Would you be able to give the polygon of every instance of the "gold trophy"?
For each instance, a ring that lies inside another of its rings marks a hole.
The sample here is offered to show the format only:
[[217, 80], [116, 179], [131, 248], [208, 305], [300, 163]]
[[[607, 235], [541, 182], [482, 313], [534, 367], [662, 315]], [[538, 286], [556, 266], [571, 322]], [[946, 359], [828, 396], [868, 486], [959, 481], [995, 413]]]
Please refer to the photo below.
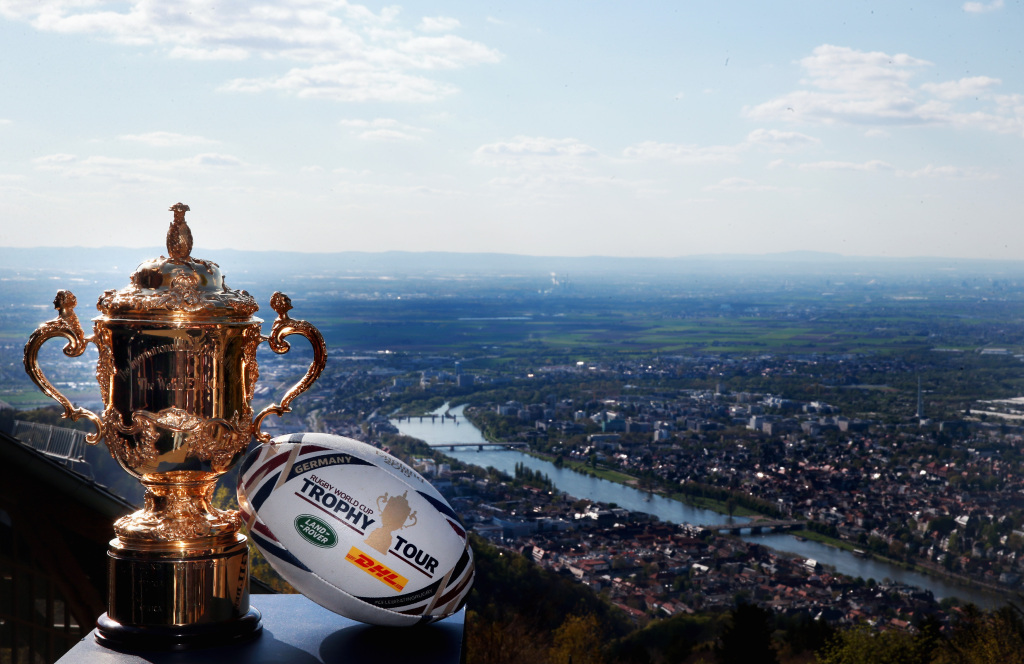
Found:
[[[90, 444], [105, 440], [111, 455], [145, 487], [145, 508], [117, 520], [109, 547], [108, 611], [98, 619], [97, 640], [112, 647], [178, 650], [241, 641], [260, 634], [261, 614], [249, 605], [248, 549], [238, 513], [214, 508], [211, 501], [217, 479], [238, 461], [254, 436], [263, 443], [271, 438], [259, 429], [264, 416], [289, 412], [289, 403], [314, 383], [326, 364], [326, 346], [319, 331], [308, 322], [289, 318], [290, 300], [280, 292], [272, 295], [271, 306], [278, 314], [269, 336], [262, 336], [257, 302], [246, 291], [228, 289], [217, 264], [191, 257], [192, 236], [183, 216], [189, 207], [178, 202], [167, 237], [168, 256], [141, 263], [131, 277], [131, 284], [120, 290], [107, 290], [98, 300], [93, 336], [85, 337], [74, 310], [76, 299], [69, 291], [58, 291], [54, 304], [60, 315], [37, 328], [26, 345], [24, 359], [27, 373], [44, 392], [63, 406], [65, 418], [91, 420], [97, 431], [86, 436]], [[37, 364], [39, 347], [55, 336], [68, 340], [62, 352], [71, 357], [81, 356], [90, 341], [100, 350], [96, 371], [104, 408], [102, 415], [74, 406], [49, 382]], [[251, 406], [258, 375], [256, 349], [263, 340], [278, 354], [289, 351], [285, 336], [300, 334], [311, 342], [314, 358], [304, 377], [286, 393], [279, 404], [271, 404], [254, 417]]]

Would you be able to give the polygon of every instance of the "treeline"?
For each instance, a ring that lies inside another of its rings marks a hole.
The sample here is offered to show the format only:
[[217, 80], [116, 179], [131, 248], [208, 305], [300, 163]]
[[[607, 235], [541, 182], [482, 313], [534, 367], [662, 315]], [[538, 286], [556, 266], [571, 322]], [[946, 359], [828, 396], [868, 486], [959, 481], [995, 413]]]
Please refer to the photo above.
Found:
[[472, 542], [477, 561], [476, 581], [468, 603], [465, 652], [467, 664], [658, 664], [672, 662], [700, 662], [722, 664], [1024, 664], [1024, 614], [1013, 603], [994, 611], [983, 611], [971, 605], [959, 610], [951, 625], [944, 628], [934, 616], [916, 615], [910, 630], [873, 628], [866, 625], [838, 629], [807, 614], [783, 615], [740, 599], [729, 612], [683, 614], [662, 618], [645, 617], [646, 625], [638, 628], [625, 614], [582, 585], [544, 569], [523, 555], [497, 548], [474, 536]]
[[517, 462], [514, 471], [514, 480], [526, 486], [529, 486], [547, 491], [555, 491], [556, 487], [548, 475], [540, 471], [529, 468], [522, 462]]
[[476, 576], [469, 600], [466, 627], [466, 664], [537, 664], [572, 661], [577, 664], [606, 662], [604, 651], [606, 645], [631, 632], [630, 622], [624, 614], [603, 601], [586, 586], [547, 571], [522, 555], [499, 549], [473, 535], [472, 544], [476, 560]]
[[686, 482], [672, 489], [691, 498], [704, 498], [743, 507], [754, 512], [781, 519], [784, 515], [772, 502], [761, 499], [742, 491], [736, 491], [721, 487], [695, 482]]
[[704, 656], [706, 662], [747, 662], [811, 661], [806, 655], [824, 646], [835, 631], [827, 625], [806, 615], [783, 617], [756, 606], [742, 603], [729, 613], [682, 614], [652, 621], [638, 629], [629, 617], [581, 584], [545, 570], [523, 555], [499, 549], [474, 535], [472, 542], [477, 561], [476, 580], [469, 599], [466, 626], [466, 664], [639, 664], [694, 661], [692, 657]]

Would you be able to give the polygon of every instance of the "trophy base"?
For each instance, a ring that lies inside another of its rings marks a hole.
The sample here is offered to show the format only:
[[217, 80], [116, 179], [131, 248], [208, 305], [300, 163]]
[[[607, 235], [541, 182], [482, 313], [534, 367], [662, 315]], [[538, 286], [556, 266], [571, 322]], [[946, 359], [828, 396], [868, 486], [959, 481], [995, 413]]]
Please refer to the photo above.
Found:
[[181, 651], [243, 643], [253, 639], [260, 635], [262, 628], [260, 611], [251, 607], [243, 617], [226, 624], [207, 624], [176, 626], [136, 626], [124, 625], [110, 618], [106, 612], [97, 619], [96, 642], [113, 650], [130, 652], [139, 651]]
[[258, 636], [261, 630], [261, 613], [249, 607], [248, 550], [245, 536], [238, 533], [226, 543], [220, 542], [186, 548], [181, 544], [151, 545], [136, 548], [116, 538], [110, 542], [108, 553], [109, 563], [108, 610], [97, 622], [96, 639], [100, 644], [120, 650], [183, 650], [236, 643]]

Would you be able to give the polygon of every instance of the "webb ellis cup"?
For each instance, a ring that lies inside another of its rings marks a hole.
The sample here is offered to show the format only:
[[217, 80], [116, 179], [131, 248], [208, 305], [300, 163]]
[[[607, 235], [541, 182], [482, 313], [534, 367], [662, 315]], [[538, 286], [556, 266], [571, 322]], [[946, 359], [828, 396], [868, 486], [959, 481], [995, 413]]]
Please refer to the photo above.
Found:
[[[249, 605], [248, 548], [237, 512], [217, 509], [211, 503], [216, 481], [240, 459], [253, 437], [265, 443], [270, 437], [259, 429], [264, 416], [289, 412], [289, 403], [316, 380], [326, 363], [326, 346], [318, 330], [307, 322], [289, 318], [290, 299], [279, 292], [270, 298], [277, 315], [268, 337], [262, 335], [257, 303], [245, 290], [229, 290], [216, 263], [191, 257], [192, 236], [183, 216], [189, 207], [179, 203], [171, 208], [174, 214], [167, 236], [167, 256], [141, 263], [124, 289], [106, 291], [98, 300], [93, 336], [85, 337], [75, 312], [76, 298], [68, 291], [59, 291], [55, 300], [58, 317], [41, 325], [29, 338], [24, 355], [26, 370], [35, 384], [63, 406], [65, 418], [87, 418], [97, 429], [86, 438], [92, 444], [104, 439], [112, 456], [145, 487], [145, 508], [117, 520], [109, 547], [108, 611], [98, 619], [97, 639], [103, 644], [125, 648], [183, 649], [243, 640], [259, 634], [261, 614]], [[99, 350], [97, 373], [103, 404], [102, 415], [75, 406], [48, 381], [37, 363], [38, 350], [48, 338], [66, 338], [64, 354], [79, 357], [91, 341]], [[278, 354], [290, 350], [284, 338], [296, 333], [309, 339], [315, 356], [304, 377], [276, 403], [254, 415], [251, 406], [258, 376], [256, 351], [263, 340]]]

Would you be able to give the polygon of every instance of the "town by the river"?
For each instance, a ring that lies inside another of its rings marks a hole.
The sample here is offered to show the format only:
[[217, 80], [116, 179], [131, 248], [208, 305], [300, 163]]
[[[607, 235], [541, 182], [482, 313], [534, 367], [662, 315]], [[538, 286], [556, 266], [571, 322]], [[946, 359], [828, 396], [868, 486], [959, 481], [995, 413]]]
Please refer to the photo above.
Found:
[[[464, 415], [462, 406], [451, 408], [446, 404], [433, 412], [438, 415], [449, 412], [456, 419], [436, 418], [409, 418], [391, 421], [402, 434], [419, 439], [441, 450], [448, 456], [466, 463], [486, 468], [491, 467], [511, 475], [518, 464], [546, 474], [559, 490], [574, 497], [618, 506], [628, 510], [651, 514], [664, 521], [680, 524], [706, 525], [741, 524], [745, 519], [691, 506], [656, 494], [647, 493], [629, 486], [582, 474], [515, 450], [492, 447], [480, 448], [476, 445], [489, 443], [482, 434]], [[953, 597], [986, 608], [995, 608], [1005, 604], [1005, 598], [997, 594], [957, 584], [940, 577], [922, 574], [876, 558], [855, 556], [851, 552], [819, 542], [782, 534], [750, 534], [745, 531], [743, 539], [756, 542], [778, 551], [813, 560], [833, 568], [840, 574], [880, 581], [886, 579], [928, 590], [938, 599]]]

